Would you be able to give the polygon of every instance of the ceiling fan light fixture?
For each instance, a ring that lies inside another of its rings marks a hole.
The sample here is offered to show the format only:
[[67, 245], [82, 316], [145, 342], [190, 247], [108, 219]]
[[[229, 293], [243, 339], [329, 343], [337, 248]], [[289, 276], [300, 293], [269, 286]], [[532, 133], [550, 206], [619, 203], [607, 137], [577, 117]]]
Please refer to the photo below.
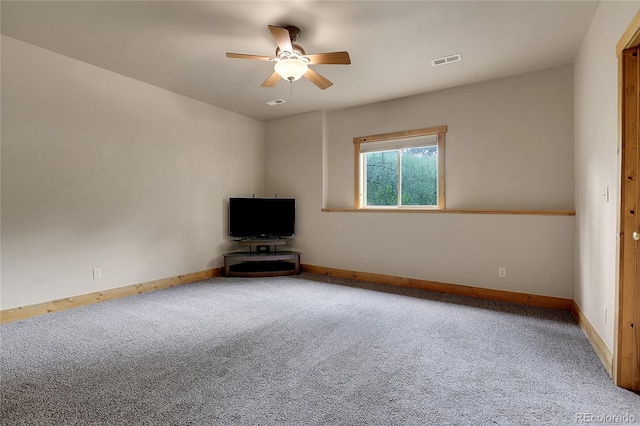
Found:
[[284, 80], [289, 81], [295, 81], [299, 79], [307, 72], [308, 68], [307, 63], [300, 59], [294, 58], [288, 58], [286, 59], [282, 59], [277, 62], [274, 67], [275, 72], [279, 74]]

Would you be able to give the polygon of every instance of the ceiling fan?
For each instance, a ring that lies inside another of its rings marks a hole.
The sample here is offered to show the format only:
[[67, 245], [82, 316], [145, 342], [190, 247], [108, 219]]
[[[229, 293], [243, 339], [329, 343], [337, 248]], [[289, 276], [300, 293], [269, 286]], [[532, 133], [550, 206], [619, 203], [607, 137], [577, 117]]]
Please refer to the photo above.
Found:
[[292, 26], [280, 27], [269, 25], [268, 27], [278, 46], [274, 57], [236, 53], [225, 53], [228, 58], [248, 59], [275, 62], [274, 71], [260, 86], [265, 87], [273, 87], [281, 78], [290, 82], [296, 81], [303, 76], [323, 90], [329, 88], [333, 83], [309, 67], [309, 65], [322, 64], [340, 64], [347, 65], [351, 63], [348, 52], [344, 51], [313, 54], [307, 55], [302, 47], [294, 43], [300, 36], [301, 32], [299, 28]]

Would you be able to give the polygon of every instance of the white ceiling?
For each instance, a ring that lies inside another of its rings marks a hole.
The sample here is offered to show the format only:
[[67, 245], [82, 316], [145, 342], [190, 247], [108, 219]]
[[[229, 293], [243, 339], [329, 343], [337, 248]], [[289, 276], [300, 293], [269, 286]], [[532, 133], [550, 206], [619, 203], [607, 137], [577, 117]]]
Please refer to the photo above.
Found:
[[[371, 1], [1, 1], [1, 30], [3, 34], [255, 119], [265, 121], [318, 109], [336, 109], [432, 91], [573, 62], [598, 3], [590, 1]], [[309, 53], [348, 50], [352, 65], [314, 65], [314, 69], [332, 81], [335, 85], [323, 91], [305, 79], [292, 83], [281, 81], [273, 88], [263, 88], [259, 85], [272, 73], [272, 62], [227, 59], [224, 52], [232, 52], [274, 56], [276, 45], [268, 29], [268, 25], [297, 25], [303, 32], [298, 42]], [[462, 54], [462, 61], [432, 68], [429, 60], [456, 53]], [[269, 107], [265, 102], [279, 98], [286, 100], [284, 104]]]

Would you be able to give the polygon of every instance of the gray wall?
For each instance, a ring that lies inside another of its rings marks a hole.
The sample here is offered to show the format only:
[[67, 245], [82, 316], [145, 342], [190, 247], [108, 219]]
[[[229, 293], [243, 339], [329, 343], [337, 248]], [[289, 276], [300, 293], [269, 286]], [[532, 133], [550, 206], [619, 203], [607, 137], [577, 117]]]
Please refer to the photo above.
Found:
[[446, 208], [513, 209], [573, 209], [573, 73], [571, 64], [561, 67], [374, 104], [327, 113], [329, 132], [329, 194], [325, 205], [332, 208], [353, 207], [353, 150], [352, 141], [354, 137], [448, 124], [446, 139]]
[[[303, 254], [302, 263], [444, 282], [570, 298], [572, 294], [574, 216], [540, 216], [386, 213], [351, 213], [321, 212], [321, 207], [340, 208], [353, 207], [353, 137], [448, 124], [446, 155], [447, 207], [468, 208], [573, 209], [573, 98], [572, 69], [571, 65], [428, 94], [326, 113], [311, 113], [267, 123], [267, 193], [275, 192], [299, 197], [300, 221], [295, 245]], [[508, 268], [507, 279], [499, 279], [496, 272], [500, 265]]]
[[[618, 63], [616, 55], [616, 45], [640, 7], [640, 1], [627, 2], [601, 2], [588, 30], [575, 63], [575, 168], [577, 224], [575, 245], [576, 249], [574, 299], [610, 349], [613, 349], [615, 326], [617, 256], [618, 242], [617, 238], [620, 186], [618, 115]], [[603, 195], [609, 187], [609, 202]]]
[[[220, 266], [222, 253], [232, 248], [226, 233], [226, 200], [230, 195], [260, 193], [264, 190], [265, 124], [7, 37], [2, 36], [2, 239], [1, 308], [5, 309], [197, 271]], [[92, 268], [102, 268], [101, 280], [92, 280]]]

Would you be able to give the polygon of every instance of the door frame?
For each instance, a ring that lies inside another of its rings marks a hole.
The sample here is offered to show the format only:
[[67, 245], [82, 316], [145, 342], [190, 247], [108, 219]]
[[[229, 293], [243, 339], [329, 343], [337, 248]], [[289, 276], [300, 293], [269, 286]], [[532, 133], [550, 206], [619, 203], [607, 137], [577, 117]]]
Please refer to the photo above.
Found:
[[638, 261], [635, 250], [629, 240], [632, 232], [637, 231], [638, 217], [637, 207], [638, 179], [634, 172], [638, 169], [638, 92], [639, 88], [637, 82], [629, 95], [627, 88], [627, 63], [624, 50], [640, 47], [640, 10], [634, 18], [616, 46], [619, 67], [618, 85], [619, 89], [618, 129], [620, 144], [620, 182], [618, 267], [616, 290], [616, 329], [614, 334], [613, 379], [616, 385], [638, 392], [640, 388], [640, 372], [637, 367], [640, 366], [640, 348], [633, 346], [638, 334], [640, 307], [640, 288], [638, 288]]

